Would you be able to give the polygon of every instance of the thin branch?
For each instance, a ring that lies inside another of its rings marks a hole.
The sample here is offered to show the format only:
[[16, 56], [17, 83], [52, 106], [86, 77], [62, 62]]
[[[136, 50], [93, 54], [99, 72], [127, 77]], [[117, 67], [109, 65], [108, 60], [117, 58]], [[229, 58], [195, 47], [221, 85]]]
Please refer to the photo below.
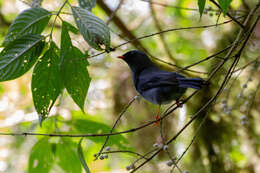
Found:
[[[162, 34], [168, 32], [183, 30], [201, 29], [202, 29], [214, 27], [216, 27], [216, 24], [212, 24], [210, 25], [206, 25], [196, 26], [188, 27], [174, 28], [163, 30], [163, 31], [150, 34], [142, 36], [132, 40], [130, 40], [124, 43], [118, 45], [113, 48], [116, 49], [131, 42], [135, 42], [134, 41], [143, 39], [154, 36], [160, 34]], [[223, 25], [229, 23], [233, 21], [234, 20], [229, 20], [218, 24], [217, 26]], [[243, 18], [244, 16], [240, 17], [237, 18]]]
[[236, 69], [231, 73], [235, 73], [239, 71], [244, 69], [250, 65], [256, 62], [260, 59], [260, 57], [258, 57], [253, 60], [244, 65], [243, 66]]
[[[242, 28], [244, 29], [246, 27], [242, 24], [237, 20], [235, 19], [237, 18], [235, 18], [227, 12], [226, 15], [229, 17]], [[219, 4], [214, 1], [215, 0], [210, 0], [213, 4], [217, 6], [220, 10], [222, 10]]]
[[[204, 123], [207, 117], [208, 116], [204, 116], [197, 129], [196, 130], [194, 135], [188, 146], [186, 148], [181, 155], [177, 160], [175, 163], [176, 163], [172, 169], [171, 168], [171, 173], [172, 173], [176, 166], [178, 168], [177, 166], [179, 162], [183, 157], [189, 149], [191, 146], [195, 141], [195, 140], [199, 133], [200, 129]], [[209, 112], [208, 110], [207, 113]]]
[[64, 2], [58, 11], [55, 17], [53, 24], [51, 28], [50, 35], [50, 40], [52, 40], [52, 35], [55, 24], [58, 17], [61, 12], [61, 11], [64, 7], [66, 4], [67, 2], [68, 4], [68, 0], [65, 0]]
[[232, 44], [227, 47], [214, 54], [207, 57], [192, 64], [182, 68], [183, 69], [178, 70], [181, 71], [185, 70], [191, 67], [201, 63], [217, 56], [217, 55], [221, 54], [226, 51], [232, 47]]
[[[174, 61], [176, 65], [177, 61], [176, 63], [175, 59], [171, 53], [171, 52], [165, 40], [164, 34], [161, 34], [159, 35], [165, 51], [170, 59]], [[155, 25], [157, 29], [157, 30], [161, 32], [162, 30], [161, 26], [158, 19], [157, 18], [155, 11], [155, 10], [152, 3], [150, 3], [151, 14], [154, 21]]]
[[[134, 97], [125, 107], [119, 115], [114, 124], [111, 130], [110, 129], [110, 133], [112, 133], [119, 121], [124, 114], [127, 110], [132, 104], [139, 96], [140, 95], [138, 95]], [[101, 148], [96, 157], [96, 159], [100, 156], [104, 148], [108, 141], [110, 136], [107, 136], [104, 143]]]
[[[132, 42], [136, 42], [134, 41], [139, 40], [147, 38], [160, 34], [168, 32], [183, 30], [201, 29], [202, 29], [214, 27], [216, 27], [216, 23], [211, 25], [207, 25], [197, 26], [189, 27], [173, 28], [161, 31], [162, 32], [157, 32], [150, 34], [142, 36], [137, 38], [131, 39], [130, 40], [118, 45], [113, 47], [112, 50], [112, 51], [117, 49], [118, 48], [123, 46]], [[107, 52], [105, 51], [98, 53], [94, 55], [86, 57], [86, 59], [92, 58], [103, 54]], [[229, 20], [222, 23], [219, 23], [217, 26], [218, 26], [222, 25], [227, 24], [233, 21], [234, 20]], [[239, 19], [244, 18], [244, 16], [243, 16], [236, 18]]]
[[139, 153], [127, 150], [118, 150], [114, 151], [108, 151], [102, 152], [102, 154], [106, 154], [121, 153], [128, 153], [136, 155], [143, 159], [147, 159], [145, 155], [139, 154]]
[[[127, 38], [134, 41], [132, 41], [133, 46], [137, 47], [135, 48], [140, 48], [144, 50], [146, 50], [143, 44], [137, 39], [136, 40], [136, 36], [132, 33], [121, 19], [114, 13], [113, 18], [111, 18], [111, 20], [119, 29], [120, 31], [121, 29], [121, 33], [124, 33]], [[96, 0], [97, 5], [98, 5], [103, 9], [105, 13], [109, 16], [112, 14], [113, 14], [113, 10], [110, 9], [106, 3], [102, 0], [98, 0], [97, 2]]]
[[111, 20], [112, 20], [116, 13], [120, 8], [124, 2], [124, 0], [120, 0], [119, 4], [118, 5], [109, 17], [109, 18], [106, 22], [106, 24], [109, 24]]

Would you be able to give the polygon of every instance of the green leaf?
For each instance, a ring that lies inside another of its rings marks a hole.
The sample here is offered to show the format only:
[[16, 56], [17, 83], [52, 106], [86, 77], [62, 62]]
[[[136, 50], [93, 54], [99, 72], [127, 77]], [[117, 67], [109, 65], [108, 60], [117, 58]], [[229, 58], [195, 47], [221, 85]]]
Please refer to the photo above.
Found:
[[5, 39], [3, 45], [5, 46], [9, 44], [12, 41], [24, 35], [29, 34], [40, 34], [44, 29], [48, 23], [51, 15], [51, 13], [46, 10], [42, 8], [31, 8], [29, 9], [24, 11], [20, 14], [18, 15], [9, 28], [7, 35], [6, 34]]
[[233, 0], [218, 0], [220, 6], [224, 14], [225, 16], [227, 11], [227, 10], [229, 6], [232, 1]]
[[[94, 120], [92, 120], [90, 119], [96, 119], [96, 117], [91, 116], [85, 115], [83, 116], [88, 116], [86, 119], [80, 118], [84, 115], [79, 111], [73, 111], [72, 114], [72, 120], [65, 123], [72, 128], [69, 130], [73, 133], [77, 134], [86, 133], [109, 133], [111, 129], [111, 127], [103, 122], [98, 122]], [[109, 140], [107, 144], [107, 145], [111, 146], [114, 145], [123, 150], [132, 150], [132, 148], [128, 146], [129, 143], [127, 138], [120, 134], [121, 135], [110, 136]], [[90, 140], [96, 143], [98, 143], [103, 144], [106, 138], [106, 136], [102, 137], [98, 137], [88, 138]], [[117, 130], [113, 131], [116, 132], [116, 131]]]
[[54, 42], [51, 42], [50, 47], [45, 53], [42, 58], [40, 58], [33, 70], [32, 80], [31, 87], [34, 105], [38, 114], [44, 117], [48, 114], [51, 108], [56, 100], [62, 89], [62, 82], [59, 70], [59, 56], [57, 55], [58, 51], [58, 47], [56, 46]]
[[71, 24], [65, 21], [63, 21], [63, 22], [66, 27], [68, 31], [70, 31], [75, 34], [78, 34], [78, 29]]
[[80, 161], [77, 155], [77, 150], [76, 152], [77, 145], [74, 143], [69, 139], [63, 139], [60, 139], [56, 146], [56, 152], [57, 162], [60, 167], [67, 173], [81, 173], [82, 171], [82, 169]]
[[52, 152], [52, 145], [53, 144], [49, 143], [48, 138], [42, 138], [34, 145], [30, 153], [28, 165], [28, 173], [36, 173], [34, 172], [41, 173], [48, 173], [51, 169], [52, 166], [54, 162], [54, 158]]
[[25, 35], [20, 38], [9, 43], [3, 50], [0, 54], [0, 81], [5, 81], [14, 79], [21, 76], [22, 75], [28, 71], [33, 65], [36, 61], [37, 59], [40, 55], [44, 46], [44, 37], [40, 35], [35, 35], [29, 34], [31, 35]]
[[88, 167], [84, 157], [84, 152], [83, 154], [81, 143], [83, 138], [82, 137], [78, 144], [78, 149], [77, 150], [79, 158], [84, 169], [86, 173], [91, 173], [89, 168]]
[[67, 23], [63, 23], [62, 25], [61, 42], [61, 59], [60, 70], [63, 82], [65, 87], [70, 95], [74, 101], [81, 109], [84, 113], [84, 104], [86, 96], [88, 91], [89, 85], [91, 80], [86, 67], [89, 65], [84, 54], [77, 48], [72, 45], [71, 41], [66, 24]]
[[90, 11], [91, 11], [91, 10], [96, 4], [96, 0], [78, 0], [78, 2], [80, 6], [81, 7], [86, 9]]
[[199, 12], [200, 12], [200, 16], [201, 18], [205, 7], [206, 0], [198, 0]]
[[80, 32], [83, 36], [90, 46], [97, 50], [103, 50], [105, 49], [100, 46], [104, 45], [106, 51], [110, 51], [110, 33], [109, 29], [105, 23], [100, 19], [86, 9], [85, 9], [78, 7], [72, 7], [72, 9], [73, 15]]

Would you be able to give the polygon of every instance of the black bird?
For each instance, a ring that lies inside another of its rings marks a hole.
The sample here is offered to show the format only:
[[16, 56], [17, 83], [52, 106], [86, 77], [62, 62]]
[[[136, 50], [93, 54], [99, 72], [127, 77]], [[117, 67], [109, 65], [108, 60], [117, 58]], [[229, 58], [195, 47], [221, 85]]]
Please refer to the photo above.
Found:
[[158, 68], [148, 57], [144, 52], [137, 50], [133, 50], [128, 52], [123, 55], [118, 57], [122, 59], [127, 63], [131, 70], [133, 79], [134, 85], [139, 94], [148, 101], [154, 104], [159, 104], [159, 109], [156, 118], [159, 118], [160, 105], [169, 103], [174, 100], [178, 103], [179, 99], [185, 92], [189, 88], [200, 89], [205, 82], [200, 78], [187, 78], [179, 73], [173, 72], [169, 72]]

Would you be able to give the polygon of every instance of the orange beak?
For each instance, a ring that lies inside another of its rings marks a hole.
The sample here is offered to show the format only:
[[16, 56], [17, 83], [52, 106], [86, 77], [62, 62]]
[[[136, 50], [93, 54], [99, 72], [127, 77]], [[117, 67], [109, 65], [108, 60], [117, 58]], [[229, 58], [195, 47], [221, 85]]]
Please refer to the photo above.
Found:
[[126, 58], [123, 56], [118, 56], [118, 58], [122, 59]]

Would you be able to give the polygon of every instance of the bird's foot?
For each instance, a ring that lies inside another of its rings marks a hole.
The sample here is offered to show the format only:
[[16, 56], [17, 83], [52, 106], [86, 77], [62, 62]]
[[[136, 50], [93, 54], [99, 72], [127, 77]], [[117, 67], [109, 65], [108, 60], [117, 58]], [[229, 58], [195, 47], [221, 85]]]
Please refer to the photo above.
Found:
[[157, 120], [154, 124], [155, 126], [159, 126], [160, 121], [159, 118], [160, 120], [160, 115], [158, 113], [155, 118]]
[[183, 108], [182, 107], [184, 106], [179, 102], [182, 100], [176, 100], [176, 103], [177, 107]]

